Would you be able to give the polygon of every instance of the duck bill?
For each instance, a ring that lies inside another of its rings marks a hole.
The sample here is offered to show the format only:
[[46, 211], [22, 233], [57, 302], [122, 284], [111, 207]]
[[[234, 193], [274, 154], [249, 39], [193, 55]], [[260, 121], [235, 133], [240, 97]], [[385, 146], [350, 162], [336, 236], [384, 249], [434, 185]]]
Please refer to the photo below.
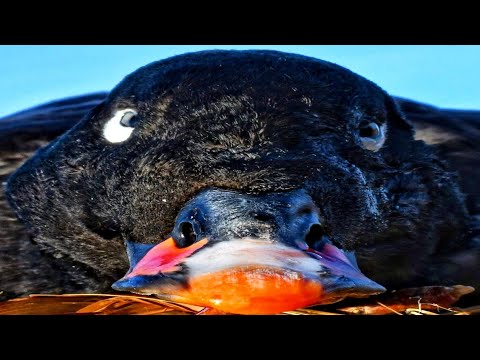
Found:
[[132, 265], [128, 273], [121, 279], [112, 285], [115, 290], [154, 295], [164, 299], [213, 308], [229, 313], [244, 314], [272, 314], [304, 307], [335, 302], [347, 297], [364, 297], [384, 292], [385, 288], [363, 275], [350, 255], [330, 244], [326, 244], [321, 252], [312, 249], [302, 250], [276, 243], [247, 239], [227, 241], [207, 245], [208, 240], [202, 240], [188, 247], [179, 249], [173, 240], [169, 239], [146, 251], [129, 251]]
[[352, 297], [361, 298], [379, 294], [387, 291], [384, 287], [369, 278], [362, 273], [357, 264], [353, 253], [346, 253], [333, 245], [326, 243], [321, 251], [310, 249], [306, 250], [309, 254], [318, 260], [321, 265], [328, 271], [326, 276], [321, 277], [321, 282], [324, 289], [324, 295], [323, 304], [335, 302], [339, 301], [346, 297]]

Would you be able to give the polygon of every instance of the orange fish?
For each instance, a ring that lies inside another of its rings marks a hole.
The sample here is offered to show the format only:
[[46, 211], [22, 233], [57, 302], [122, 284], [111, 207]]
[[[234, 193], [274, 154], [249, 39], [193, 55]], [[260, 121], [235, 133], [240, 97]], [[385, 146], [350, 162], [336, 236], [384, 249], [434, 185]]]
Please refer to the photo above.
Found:
[[371, 280], [361, 273], [351, 255], [346, 253], [329, 243], [325, 244], [320, 252], [307, 247], [303, 249], [290, 247], [279, 243], [254, 239], [244, 239], [213, 243], [203, 239], [185, 248], [179, 248], [171, 237], [170, 238], [156, 245], [135, 244], [129, 243], [128, 251], [131, 267], [124, 277], [111, 286], [116, 290], [157, 296], [163, 299], [193, 304], [235, 314], [273, 314], [304, 307], [335, 302], [347, 297], [363, 297], [384, 292], [385, 288]]

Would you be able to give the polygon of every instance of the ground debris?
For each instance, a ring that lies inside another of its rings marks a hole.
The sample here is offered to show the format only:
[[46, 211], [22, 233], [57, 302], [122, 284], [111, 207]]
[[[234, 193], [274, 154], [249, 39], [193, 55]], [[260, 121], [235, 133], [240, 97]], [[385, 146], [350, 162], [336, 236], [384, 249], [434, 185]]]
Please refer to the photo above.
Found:
[[26, 315], [127, 315], [131, 314], [138, 315], [183, 315], [194, 314], [204, 309], [203, 307], [166, 301], [151, 297], [145, 296], [125, 295], [103, 294], [65, 294], [61, 295], [35, 294], [24, 298], [18, 298], [0, 303], [0, 315], [15, 315], [19, 314]]
[[466, 311], [465, 310], [452, 307], [461, 297], [474, 291], [474, 287], [459, 285], [453, 286], [431, 286], [403, 289], [378, 296], [374, 298], [368, 299], [366, 303], [356, 306], [342, 307], [338, 309], [341, 312], [350, 314], [379, 315], [390, 315], [394, 314], [401, 315], [435, 315], [448, 313], [453, 314]]
[[[223, 315], [223, 312], [199, 306], [162, 300], [155, 297], [145, 296], [109, 294], [65, 294], [61, 295], [39, 294], [34, 294], [27, 297], [0, 302], [0, 315]], [[300, 309], [283, 312], [282, 315], [343, 315], [348, 314], [365, 315], [465, 315], [480, 314], [480, 305], [467, 308], [458, 308], [452, 307], [461, 297], [474, 291], [472, 287], [460, 285], [452, 286], [432, 286], [403, 289], [367, 299], [360, 305], [343, 307], [340, 302], [335, 309], [331, 310], [331, 305], [328, 310], [314, 308]]]

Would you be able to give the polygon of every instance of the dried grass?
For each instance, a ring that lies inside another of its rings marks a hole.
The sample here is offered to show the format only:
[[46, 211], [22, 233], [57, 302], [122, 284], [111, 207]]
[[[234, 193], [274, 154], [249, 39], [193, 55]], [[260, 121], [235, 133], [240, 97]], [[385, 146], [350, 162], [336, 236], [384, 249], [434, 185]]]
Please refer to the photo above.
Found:
[[[154, 297], [133, 295], [101, 294], [65, 294], [61, 295], [39, 294], [34, 294], [27, 297], [0, 302], [0, 315], [215, 315], [225, 314], [216, 310], [193, 305], [162, 300]], [[310, 308], [285, 311], [282, 315], [428, 315], [465, 315], [480, 314], [480, 305], [466, 308], [456, 308], [451, 306], [462, 296], [472, 292], [473, 288], [460, 285], [446, 287], [438, 286], [404, 289], [379, 297], [383, 301], [368, 299], [361, 305], [342, 307], [341, 302], [335, 310], [323, 310]]]

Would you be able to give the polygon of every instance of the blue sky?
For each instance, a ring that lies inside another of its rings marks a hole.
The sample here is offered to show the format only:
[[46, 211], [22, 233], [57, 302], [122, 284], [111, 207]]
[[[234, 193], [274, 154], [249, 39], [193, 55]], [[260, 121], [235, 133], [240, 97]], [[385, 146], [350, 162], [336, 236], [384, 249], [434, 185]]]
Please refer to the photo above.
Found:
[[207, 49], [243, 49], [266, 48], [298, 53], [319, 58], [339, 64], [375, 82], [391, 94], [410, 98], [443, 107], [470, 109], [480, 109], [480, 46], [364, 46], [360, 45], [348, 46], [313, 45], [307, 46], [280, 46], [264, 45], [247, 46], [214, 45], [174, 46], [169, 45], [157, 46], [107, 46], [101, 45], [89, 46], [67, 45], [50, 46], [37, 45], [33, 46], [0, 46], [0, 117], [50, 100], [102, 90], [109, 90], [119, 82], [124, 76], [147, 63], [181, 53]]

